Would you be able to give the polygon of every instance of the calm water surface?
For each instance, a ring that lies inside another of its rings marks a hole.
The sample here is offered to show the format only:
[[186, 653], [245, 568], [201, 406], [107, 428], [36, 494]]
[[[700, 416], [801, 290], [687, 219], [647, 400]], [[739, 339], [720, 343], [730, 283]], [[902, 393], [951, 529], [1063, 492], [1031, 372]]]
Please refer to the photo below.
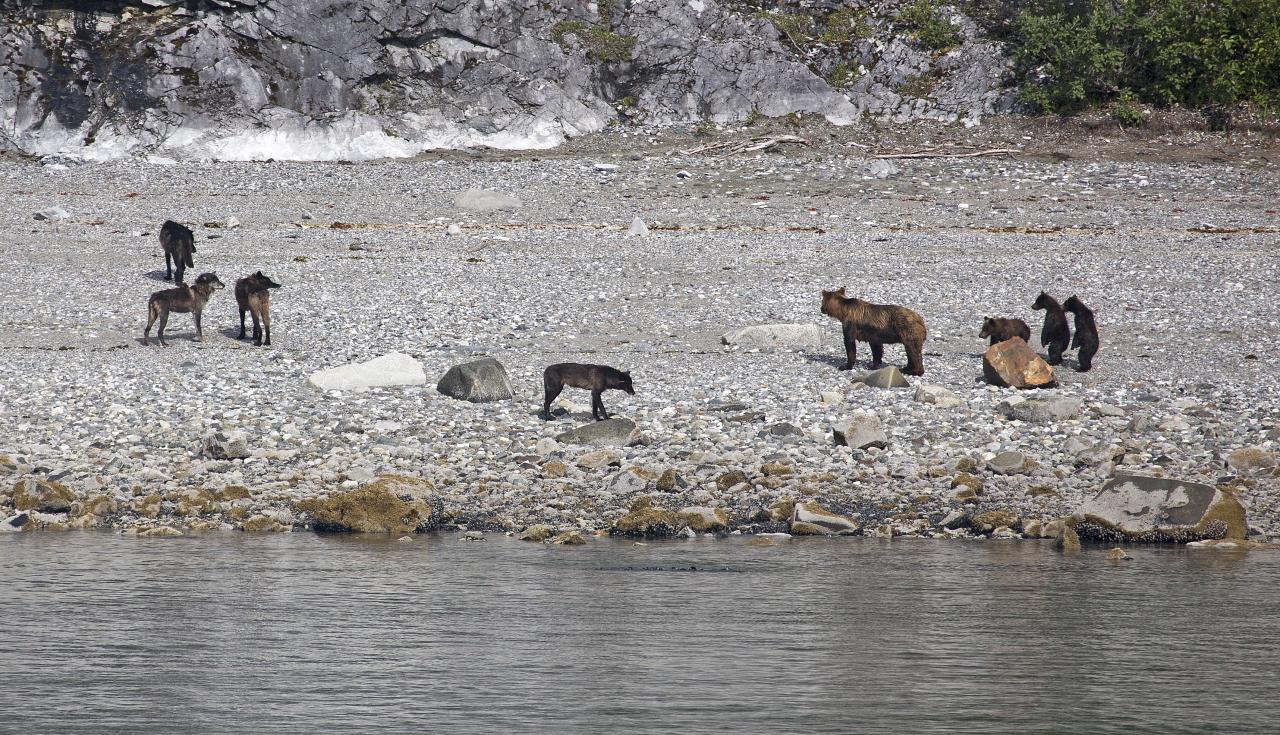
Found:
[[659, 543], [601, 542], [578, 548], [547, 547], [500, 538], [461, 544], [453, 535], [417, 537], [413, 542], [349, 537], [225, 534], [175, 539], [134, 539], [104, 533], [8, 534], [0, 539], [0, 697], [5, 702], [0, 731], [17, 733], [262, 732], [488, 732], [1173, 733], [1280, 732], [1280, 554], [1138, 548], [1132, 562], [1107, 562], [1099, 549], [1068, 559], [1040, 543], [841, 540], [793, 541], [762, 549], [742, 540]]

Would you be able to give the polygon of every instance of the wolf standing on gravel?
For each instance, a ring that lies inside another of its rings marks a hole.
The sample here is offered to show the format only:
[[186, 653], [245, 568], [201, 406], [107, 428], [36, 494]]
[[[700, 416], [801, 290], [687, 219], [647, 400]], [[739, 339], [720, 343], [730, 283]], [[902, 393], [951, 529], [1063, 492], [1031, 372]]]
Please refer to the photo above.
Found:
[[258, 346], [270, 346], [270, 288], [280, 288], [281, 284], [275, 282], [260, 270], [237, 281], [234, 289], [239, 311], [240, 331], [237, 340], [246, 338], [245, 317], [246, 312], [251, 313], [253, 324], [253, 345]]
[[214, 273], [200, 274], [193, 286], [182, 286], [153, 293], [148, 302], [148, 320], [144, 331], [143, 344], [148, 345], [151, 327], [158, 321], [157, 338], [161, 346], [167, 346], [164, 340], [164, 332], [170, 312], [192, 313], [196, 325], [197, 340], [203, 342], [202, 321], [202, 311], [214, 291], [224, 288], [223, 284]]
[[193, 255], [196, 250], [194, 243], [194, 233], [188, 228], [171, 220], [166, 220], [162, 226], [159, 237], [166, 260], [166, 269], [165, 280], [173, 280], [173, 263], [176, 263], [176, 279], [178, 283], [183, 283], [185, 270], [189, 267], [194, 267]]

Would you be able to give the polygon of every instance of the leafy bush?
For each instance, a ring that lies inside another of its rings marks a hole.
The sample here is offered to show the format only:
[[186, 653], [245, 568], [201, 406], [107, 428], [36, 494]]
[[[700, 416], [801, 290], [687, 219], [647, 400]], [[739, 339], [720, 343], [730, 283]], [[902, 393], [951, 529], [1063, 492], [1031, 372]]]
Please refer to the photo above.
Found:
[[963, 32], [947, 18], [940, 16], [937, 0], [917, 0], [912, 4], [901, 10], [897, 16], [915, 35], [918, 40], [927, 48], [938, 51], [944, 51], [957, 45], [963, 41]]
[[1069, 113], [1118, 98], [1122, 90], [1132, 90], [1135, 99], [1159, 105], [1181, 104], [1194, 107], [1252, 102], [1271, 109], [1280, 104], [1280, 3], [1275, 0], [1030, 0], [1015, 17], [1011, 39], [1024, 101], [1045, 112]]
[[904, 96], [919, 98], [923, 99], [933, 92], [937, 85], [938, 81], [936, 77], [928, 75], [912, 75], [905, 78], [897, 91]]
[[870, 36], [872, 31], [866, 20], [866, 11], [854, 8], [842, 8], [833, 12], [825, 19], [824, 28], [820, 37], [822, 41], [835, 45], [847, 45]]
[[1143, 126], [1147, 120], [1147, 115], [1141, 108], [1134, 103], [1135, 98], [1131, 90], [1121, 90], [1112, 109], [1112, 118], [1122, 126], [1126, 128]]

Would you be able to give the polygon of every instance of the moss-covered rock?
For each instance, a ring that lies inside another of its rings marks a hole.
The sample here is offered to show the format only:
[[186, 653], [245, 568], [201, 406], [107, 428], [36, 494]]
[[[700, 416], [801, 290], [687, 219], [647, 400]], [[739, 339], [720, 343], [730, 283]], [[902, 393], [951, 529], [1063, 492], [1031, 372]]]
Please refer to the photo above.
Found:
[[960, 473], [952, 479], [951, 488], [965, 488], [969, 489], [976, 495], [982, 494], [984, 489], [983, 482], [977, 477], [968, 473]]
[[263, 514], [259, 514], [244, 520], [240, 525], [240, 530], [246, 532], [258, 532], [275, 533], [292, 532], [292, 526], [280, 522], [277, 518]]
[[140, 497], [134, 499], [132, 505], [134, 512], [144, 517], [153, 519], [159, 516], [163, 501], [162, 496], [155, 494], [151, 494]]
[[760, 469], [761, 473], [767, 477], [772, 477], [787, 476], [793, 474], [795, 470], [793, 466], [789, 464], [778, 462], [764, 463]]
[[1000, 527], [1018, 528], [1021, 524], [1021, 518], [1015, 513], [1003, 510], [993, 510], [974, 515], [971, 520], [971, 525], [974, 530], [980, 533], [989, 533]]
[[554, 536], [555, 532], [550, 526], [543, 524], [537, 524], [527, 528], [518, 536], [519, 540], [535, 542], [542, 542], [546, 541]]
[[428, 481], [388, 474], [359, 489], [335, 494], [326, 498], [308, 499], [297, 504], [297, 509], [310, 515], [311, 527], [318, 532], [394, 533], [401, 534], [413, 532], [430, 524], [433, 510], [425, 498], [435, 490]]
[[673, 511], [654, 506], [652, 497], [643, 497], [636, 500], [630, 508], [628, 513], [617, 521], [611, 529], [611, 535], [624, 537], [659, 538], [675, 536], [686, 527], [686, 523]]
[[718, 532], [728, 530], [729, 516], [723, 509], [704, 507], [686, 507], [679, 511], [680, 518], [689, 528], [699, 533]]
[[1054, 544], [1055, 549], [1064, 553], [1072, 554], [1080, 552], [1081, 548], [1081, 543], [1079, 537], [1072, 525], [1065, 523], [1059, 523], [1056, 529]]
[[675, 492], [687, 486], [687, 484], [674, 468], [668, 468], [659, 476], [656, 482], [656, 488], [659, 492], [670, 493]]
[[745, 483], [749, 485], [750, 481], [745, 472], [738, 470], [733, 470], [717, 476], [716, 483], [717, 489], [723, 493], [736, 486]]
[[174, 537], [183, 535], [182, 531], [174, 527], [166, 525], [162, 525], [138, 531], [136, 535], [139, 537], [151, 538], [164, 537]]
[[76, 500], [75, 494], [61, 483], [32, 478], [17, 481], [11, 493], [15, 509], [20, 511], [31, 510], [46, 513], [69, 513], [72, 509], [72, 505]]
[[557, 479], [564, 478], [568, 472], [568, 465], [558, 460], [546, 461], [542, 466], [542, 474], [544, 478], [551, 479]]
[[564, 545], [568, 546], [585, 545], [587, 542], [578, 531], [570, 530], [557, 535], [551, 539], [551, 543], [555, 545]]
[[239, 485], [229, 485], [215, 492], [215, 497], [218, 501], [225, 502], [231, 502], [236, 500], [247, 499], [251, 498], [251, 492], [247, 487]]

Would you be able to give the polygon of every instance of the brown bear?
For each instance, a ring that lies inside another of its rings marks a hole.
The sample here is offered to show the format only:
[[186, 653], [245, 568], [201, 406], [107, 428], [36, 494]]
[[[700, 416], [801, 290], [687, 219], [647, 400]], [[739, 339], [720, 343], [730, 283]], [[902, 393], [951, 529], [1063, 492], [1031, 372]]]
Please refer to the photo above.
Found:
[[1063, 303], [1063, 310], [1074, 313], [1075, 327], [1075, 333], [1070, 346], [1079, 348], [1078, 356], [1079, 372], [1086, 372], [1090, 370], [1092, 365], [1092, 360], [1099, 348], [1099, 337], [1094, 318], [1093, 311], [1079, 300], [1077, 296], [1073, 295]]
[[985, 317], [979, 336], [981, 338], [990, 338], [990, 346], [1016, 336], [1021, 337], [1025, 342], [1029, 342], [1031, 333], [1027, 324], [1022, 319], [1014, 319]]
[[1046, 314], [1040, 337], [1041, 345], [1048, 349], [1048, 363], [1053, 366], [1062, 363], [1062, 354], [1069, 346], [1071, 339], [1070, 329], [1063, 308], [1053, 297], [1042, 291], [1032, 306], [1033, 310], [1045, 310]]
[[920, 376], [924, 374], [923, 359], [923, 344], [927, 336], [927, 329], [921, 316], [913, 310], [897, 305], [878, 305], [856, 298], [847, 298], [843, 287], [833, 291], [822, 290], [822, 314], [842, 321], [847, 363], [840, 370], [851, 370], [856, 361], [856, 341], [869, 342], [872, 355], [872, 370], [882, 365], [883, 344], [903, 343], [907, 356], [907, 365], [903, 372], [910, 375]]

